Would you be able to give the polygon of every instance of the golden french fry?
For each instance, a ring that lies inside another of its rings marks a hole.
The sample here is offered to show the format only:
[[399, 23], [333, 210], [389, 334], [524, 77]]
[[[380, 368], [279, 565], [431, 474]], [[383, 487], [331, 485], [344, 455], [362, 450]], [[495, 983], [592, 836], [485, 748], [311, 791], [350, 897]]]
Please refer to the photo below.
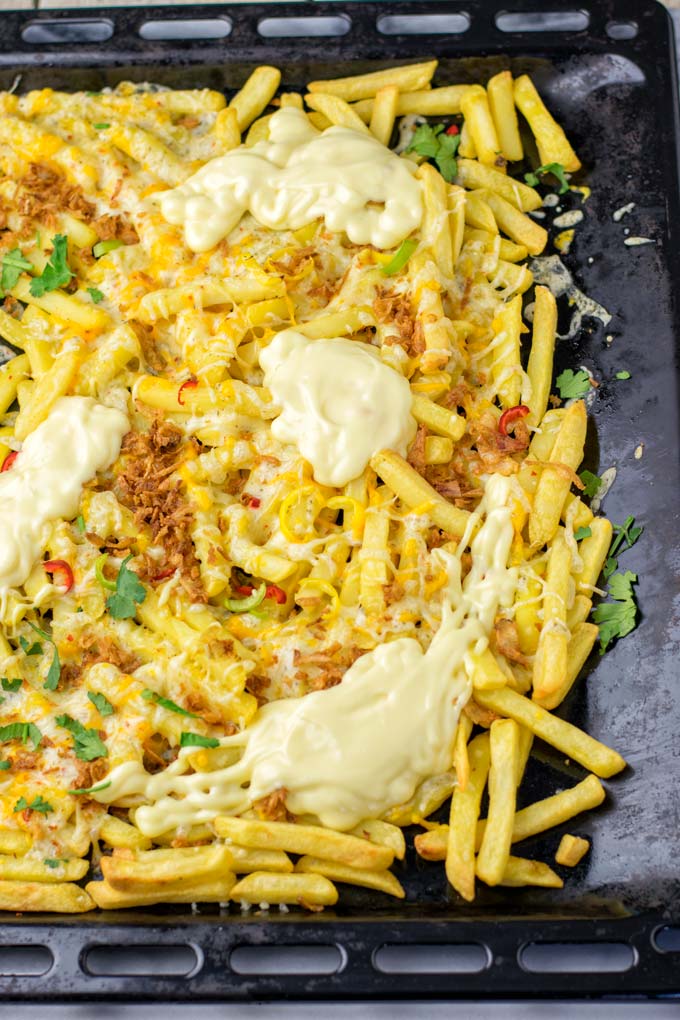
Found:
[[404, 890], [395, 876], [390, 871], [382, 871], [378, 872], [355, 868], [332, 861], [310, 856], [304, 856], [295, 864], [295, 873], [310, 873], [322, 875], [334, 881], [378, 890], [401, 899], [405, 896]]
[[555, 861], [562, 866], [575, 867], [590, 849], [590, 841], [570, 834], [563, 835], [558, 848], [555, 854]]
[[393, 132], [399, 93], [397, 85], [386, 85], [378, 90], [376, 94], [368, 130], [380, 141], [388, 147]]
[[567, 139], [564, 131], [548, 111], [528, 75], [522, 75], [515, 81], [514, 90], [515, 103], [528, 122], [537, 143], [541, 165], [553, 162], [560, 163], [567, 172], [574, 172], [581, 168], [581, 163]]
[[587, 425], [587, 415], [584, 401], [577, 401], [568, 407], [561, 422], [550, 456], [550, 462], [542, 469], [535, 493], [529, 523], [529, 539], [533, 548], [538, 548], [552, 539], [558, 527], [563, 505], [573, 480], [573, 476], [582, 459]]
[[394, 857], [393, 851], [387, 847], [374, 844], [365, 839], [321, 827], [278, 822], [259, 821], [221, 816], [215, 819], [214, 828], [218, 835], [242, 846], [260, 849], [276, 849], [299, 854], [307, 854], [337, 861], [354, 867], [383, 870], [389, 867]]
[[475, 832], [481, 804], [481, 800], [489, 771], [490, 759], [489, 734], [481, 734], [468, 745], [468, 752], [470, 764], [470, 775], [465, 789], [456, 788], [452, 796], [446, 855], [446, 872], [449, 883], [467, 900], [472, 902], [475, 892]]
[[531, 384], [531, 396], [529, 400], [530, 413], [525, 420], [528, 426], [536, 427], [543, 418], [548, 404], [551, 385], [557, 321], [557, 309], [555, 297], [547, 287], [537, 286], [535, 290], [535, 300], [531, 347], [526, 371]]
[[575, 682], [599, 635], [599, 629], [597, 625], [585, 622], [580, 622], [575, 625], [567, 646], [567, 658], [566, 675], [562, 685], [556, 689], [539, 697], [535, 692], [532, 700], [543, 708], [551, 710], [557, 707], [565, 698]]
[[485, 190], [482, 195], [490, 207], [500, 230], [516, 243], [525, 246], [531, 255], [539, 255], [544, 249], [547, 243], [548, 237], [547, 231], [533, 220], [518, 209], [499, 194], [490, 190]]
[[435, 827], [417, 835], [414, 839], [414, 845], [417, 852], [424, 859], [432, 861], [446, 860], [447, 855], [449, 828], [449, 824], [441, 824]]
[[506, 70], [494, 75], [488, 82], [486, 87], [489, 106], [500, 144], [501, 152], [507, 161], [518, 161], [523, 159], [523, 148], [519, 131], [514, 99], [513, 80], [511, 72]]
[[488, 648], [480, 654], [470, 656], [473, 666], [472, 681], [474, 689], [491, 689], [506, 686], [508, 678], [499, 665], [492, 652]]
[[357, 115], [349, 104], [337, 96], [318, 92], [319, 93], [308, 93], [305, 97], [306, 104], [313, 110], [323, 114], [332, 124], [350, 128], [363, 134], [369, 133], [369, 129], [362, 119]]
[[478, 159], [481, 163], [501, 168], [505, 168], [505, 160], [501, 152], [500, 143], [496, 132], [496, 128], [492, 117], [486, 92], [481, 86], [472, 86], [461, 99], [461, 109], [469, 128]]
[[108, 813], [102, 819], [99, 830], [99, 837], [111, 847], [147, 850], [151, 848], [151, 840], [145, 836], [134, 826]]
[[485, 191], [466, 191], [464, 216], [466, 224], [475, 229], [484, 230], [492, 235], [498, 235], [498, 226], [490, 205], [484, 200]]
[[32, 840], [30, 836], [22, 830], [16, 829], [12, 829], [0, 828], [0, 853], [17, 856], [21, 856], [28, 852], [32, 845]]
[[574, 578], [577, 590], [587, 595], [592, 595], [592, 587], [596, 584], [611, 545], [613, 530], [611, 522], [605, 518], [598, 517], [592, 519], [589, 524], [591, 535], [583, 539], [579, 545], [579, 552], [582, 562], [582, 569]]
[[125, 891], [133, 891], [149, 884], [163, 885], [183, 881], [194, 881], [222, 875], [231, 871], [232, 859], [229, 847], [215, 845], [170, 849], [158, 849], [146, 851], [125, 851], [102, 857], [101, 867], [105, 880], [114, 888]]
[[[465, 85], [452, 85], [425, 91], [411, 92], [400, 91], [396, 112], [397, 116], [416, 114], [437, 116], [457, 114], [461, 112], [461, 100], [471, 86]], [[365, 121], [369, 121], [372, 114], [374, 99], [364, 99], [352, 104], [352, 110]]]
[[402, 831], [397, 825], [381, 819], [364, 819], [349, 833], [368, 840], [374, 843], [387, 847], [393, 851], [395, 857], [399, 860], [403, 860], [406, 852], [406, 845]]
[[[490, 742], [489, 803], [487, 824], [477, 860], [476, 873], [487, 885], [497, 885], [504, 876], [509, 857], [514, 816], [515, 812], [519, 728], [513, 720], [500, 719], [493, 722], [489, 730]], [[453, 818], [449, 826], [456, 824]]]
[[16, 857], [5, 855], [0, 855], [0, 880], [5, 881], [52, 883], [74, 882], [82, 878], [87, 872], [89, 868], [89, 861], [77, 858], [63, 859], [50, 859], [50, 865], [46, 864], [44, 860], [31, 857]]
[[529, 212], [540, 208], [542, 204], [542, 198], [536, 190], [498, 170], [475, 160], [460, 158], [457, 162], [457, 183], [470, 190], [488, 190], [497, 194], [522, 212]]
[[449, 503], [398, 454], [390, 450], [384, 450], [371, 457], [371, 465], [376, 472], [395, 494], [410, 508], [421, 507], [425, 509], [434, 523], [443, 530], [458, 538], [462, 537], [468, 524], [470, 515], [468, 511], [462, 510]]
[[255, 871], [267, 871], [289, 873], [293, 871], [293, 863], [284, 851], [274, 850], [265, 850], [242, 847], [230, 843], [229, 850], [233, 859], [233, 871], [237, 874], [249, 873]]
[[562, 888], [564, 883], [560, 877], [546, 864], [540, 861], [510, 856], [506, 865], [505, 871], [502, 878], [498, 884], [504, 886], [519, 887], [528, 885], [555, 888]]
[[414, 394], [411, 410], [414, 418], [420, 423], [427, 425], [429, 430], [441, 436], [448, 437], [456, 442], [463, 436], [466, 426], [465, 418], [450, 410], [436, 403], [427, 397], [419, 394]]
[[316, 906], [334, 905], [338, 898], [337, 890], [329, 880], [322, 875], [309, 873], [278, 874], [267, 872], [255, 872], [240, 880], [231, 891], [231, 898], [237, 902], [277, 904], [283, 903]]
[[619, 754], [571, 724], [549, 713], [535, 703], [507, 687], [496, 690], [476, 691], [475, 699], [485, 707], [503, 716], [509, 717], [528, 728], [535, 734], [600, 777], [607, 778], [624, 769], [627, 763]]
[[263, 112], [275, 94], [280, 82], [281, 72], [276, 68], [262, 65], [256, 68], [243, 86], [231, 100], [228, 107], [236, 111], [239, 131], [242, 131]]
[[466, 788], [470, 772], [470, 764], [468, 752], [468, 743], [473, 726], [472, 722], [467, 715], [461, 714], [458, 722], [454, 744], [453, 759], [453, 765], [455, 772], [456, 785], [463, 793]]
[[348, 102], [376, 97], [383, 88], [394, 87], [401, 93], [415, 92], [428, 87], [437, 66], [437, 60], [431, 60], [426, 62], [408, 65], [347, 77], [312, 81], [308, 85], [309, 92], [314, 93], [320, 92], [335, 95]]
[[532, 746], [534, 737], [533, 733], [524, 726], [519, 726], [517, 764], [517, 771], [516, 786], [519, 787], [522, 781]]
[[407, 826], [421, 819], [426, 818], [440, 807], [451, 794], [456, 784], [456, 776], [450, 771], [427, 780], [417, 789], [413, 797], [407, 802], [389, 810], [385, 815], [385, 819], [394, 825]]
[[86, 890], [68, 882], [49, 884], [42, 882], [2, 881], [0, 883], [0, 910], [30, 912], [80, 913], [94, 909], [95, 904]]
[[201, 880], [184, 880], [173, 883], [156, 885], [152, 882], [146, 885], [140, 885], [138, 889], [122, 890], [114, 887], [105, 880], [87, 883], [86, 891], [97, 906], [103, 909], [112, 909], [151, 905], [158, 903], [191, 903], [212, 902], [223, 903], [227, 902], [236, 883], [236, 875], [226, 874], [216, 878], [205, 878]]
[[542, 698], [560, 688], [564, 684], [567, 674], [567, 648], [569, 636], [566, 626], [566, 609], [571, 582], [570, 573], [572, 553], [562, 534], [559, 531], [551, 546], [543, 594], [543, 624], [539, 639], [533, 670], [533, 687], [537, 699]]

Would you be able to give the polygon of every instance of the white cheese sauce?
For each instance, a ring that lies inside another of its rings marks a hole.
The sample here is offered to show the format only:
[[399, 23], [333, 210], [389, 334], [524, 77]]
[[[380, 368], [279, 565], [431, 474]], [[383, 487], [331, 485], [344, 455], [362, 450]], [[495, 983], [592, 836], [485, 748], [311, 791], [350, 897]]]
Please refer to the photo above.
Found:
[[[237, 763], [209, 772], [188, 772], [190, 752], [181, 749], [178, 759], [163, 772], [150, 776], [139, 762], [125, 762], [114, 768], [106, 779], [111, 785], [94, 796], [103, 804], [141, 795], [148, 803], [135, 808], [135, 823], [145, 835], [154, 836], [178, 826], [210, 821], [219, 813], [237, 814], [276, 789], [286, 787], [286, 803], [293, 813], [314, 815], [325, 825], [346, 831], [366, 817], [377, 817], [393, 806], [408, 800], [422, 781], [449, 768], [459, 715], [471, 692], [469, 655], [484, 650], [498, 609], [510, 606], [518, 581], [517, 569], [506, 566], [513, 537], [510, 503], [512, 490], [509, 479], [494, 474], [487, 482], [485, 496], [455, 556], [443, 550], [436, 551], [449, 576], [440, 626], [426, 653], [414, 638], [400, 638], [380, 645], [357, 660], [337, 687], [265, 705], [244, 732], [222, 739], [221, 746], [243, 750]], [[483, 514], [485, 520], [471, 544], [472, 567], [462, 582], [460, 556]]]
[[420, 225], [422, 214], [421, 183], [415, 176], [416, 164], [400, 158], [371, 135], [336, 125], [318, 133], [301, 110], [285, 107], [274, 114], [269, 123], [269, 139], [249, 147], [241, 145], [224, 156], [214, 158], [180, 186], [159, 196], [161, 213], [168, 223], [184, 227], [186, 244], [195, 252], [207, 251], [229, 234], [248, 210], [261, 225], [274, 230], [297, 229], [322, 216], [329, 231], [344, 232], [354, 244], [371, 244], [384, 249], [398, 244]]
[[283, 411], [272, 423], [272, 434], [281, 442], [294, 444], [313, 468], [314, 478], [321, 484], [340, 487], [362, 474], [372, 455], [382, 449], [391, 449], [403, 455], [415, 434], [417, 424], [411, 415], [412, 396], [408, 380], [382, 361], [376, 349], [361, 342], [338, 338], [309, 340], [293, 329], [279, 332], [260, 354], [259, 361], [265, 373], [264, 382]]
[[46, 419], [26, 439], [12, 467], [0, 475], [0, 591], [23, 584], [47, 542], [50, 522], [62, 518], [71, 519], [77, 511], [83, 485], [99, 471], [109, 467], [119, 454], [122, 438], [129, 428], [128, 416], [118, 410], [104, 406], [87, 397], [70, 396], [59, 398]]

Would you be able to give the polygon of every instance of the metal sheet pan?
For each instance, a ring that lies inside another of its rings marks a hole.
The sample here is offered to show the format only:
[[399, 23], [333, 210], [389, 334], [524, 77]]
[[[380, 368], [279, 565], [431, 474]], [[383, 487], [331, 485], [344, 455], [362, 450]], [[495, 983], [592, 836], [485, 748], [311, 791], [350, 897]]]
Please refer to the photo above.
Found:
[[[253, 66], [265, 62], [281, 66], [287, 88], [302, 88], [309, 78], [353, 73], [434, 55], [440, 59], [439, 82], [484, 80], [501, 68], [530, 73], [564, 125], [585, 165], [577, 180], [593, 188], [571, 251], [563, 260], [580, 286], [613, 314], [608, 326], [587, 315], [577, 335], [559, 345], [557, 369], [584, 363], [602, 382], [592, 406], [587, 468], [617, 467], [617, 480], [604, 505], [615, 522], [632, 513], [645, 527], [644, 537], [627, 556], [626, 568], [638, 571], [641, 618], [637, 631], [601, 659], [594, 653], [581, 682], [559, 712], [624, 753], [631, 766], [608, 785], [606, 807], [529, 843], [522, 851], [550, 860], [564, 830], [588, 836], [594, 847], [583, 863], [569, 874], [563, 891], [483, 889], [473, 906], [465, 905], [447, 889], [442, 867], [410, 857], [399, 870], [408, 894], [404, 904], [356, 890], [343, 893], [338, 909], [313, 918], [296, 912], [242, 915], [236, 910], [165, 908], [81, 918], [3, 916], [0, 931], [0, 985], [9, 998], [105, 997], [165, 999], [299, 997], [358, 997], [661, 994], [680, 991], [680, 928], [657, 938], [663, 927], [680, 924], [680, 640], [678, 614], [680, 583], [678, 373], [680, 206], [678, 191], [677, 87], [671, 25], [664, 8], [650, 0], [588, 0], [577, 5], [588, 25], [578, 30], [499, 31], [494, 4], [388, 1], [381, 3], [320, 3], [5, 13], [0, 20], [0, 86], [7, 89], [21, 72], [20, 88], [97, 89], [127, 78], [172, 86], [234, 89]], [[197, 961], [188, 976], [168, 976], [151, 966], [151, 976], [93, 974], [88, 955], [90, 945], [139, 947], [193, 945]], [[235, 946], [340, 946], [337, 969], [331, 974], [238, 974], [232, 963]], [[617, 944], [629, 947], [627, 969], [607, 971], [607, 964], [580, 962], [573, 973], [530, 972], [525, 948], [529, 943]], [[581, 770], [544, 746], [535, 748], [522, 797], [532, 801], [580, 778]], [[148, 40], [139, 35], [145, 21], [222, 18], [230, 33], [219, 39]], [[344, 35], [265, 38], [257, 30], [263, 18], [343, 18]], [[47, 946], [55, 961], [43, 976], [12, 973], [8, 946]], [[413, 946], [430, 945], [418, 972], [384, 971], [380, 946]], [[437, 946], [482, 946], [436, 972]], [[69, 35], [89, 32], [72, 21], [104, 23], [107, 42], [69, 41]], [[624, 246], [626, 229], [655, 243], [637, 247]], [[636, 207], [618, 223], [611, 213], [631, 201]], [[549, 10], [563, 14], [574, 9], [566, 0], [554, 0]], [[540, 5], [523, 2], [503, 5], [515, 12], [536, 10]], [[378, 31], [378, 20], [389, 16], [395, 35]], [[612, 380], [622, 367], [632, 373], [627, 383]], [[26, 42], [42, 33], [56, 42]], [[571, 315], [563, 301], [561, 324]]]

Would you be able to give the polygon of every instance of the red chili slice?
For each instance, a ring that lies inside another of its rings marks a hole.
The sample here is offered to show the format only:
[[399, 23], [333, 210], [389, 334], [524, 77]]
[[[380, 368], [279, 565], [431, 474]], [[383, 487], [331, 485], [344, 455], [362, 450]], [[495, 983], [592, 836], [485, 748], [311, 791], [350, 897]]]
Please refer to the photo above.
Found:
[[261, 499], [252, 495], [244, 493], [241, 498], [245, 506], [249, 508], [259, 508], [261, 505]]
[[523, 418], [529, 414], [530, 408], [524, 405], [518, 405], [508, 409], [502, 413], [498, 423], [498, 431], [504, 435], [509, 435], [509, 429], [513, 426], [515, 422]]
[[63, 594], [69, 593], [74, 583], [74, 578], [72, 568], [66, 561], [59, 559], [45, 561], [42, 565], [47, 574], [52, 574], [55, 582], [63, 588]]
[[452, 124], [446, 129], [445, 133], [448, 135], [457, 135], [460, 133], [460, 129], [457, 124]]
[[184, 405], [183, 392], [188, 389], [195, 389], [198, 385], [198, 380], [193, 377], [184, 382], [179, 388], [177, 397], [179, 405]]
[[250, 585], [238, 585], [234, 587], [234, 593], [240, 596], [249, 596], [254, 591], [254, 587]]
[[158, 574], [152, 577], [152, 582], [155, 583], [164, 580], [168, 578], [174, 574], [176, 568], [171, 567], [162, 571]]
[[276, 585], [267, 585], [265, 597], [268, 598], [273, 599], [279, 604], [285, 604], [287, 597], [285, 591]]
[[0, 472], [4, 472], [10, 469], [13, 465], [19, 455], [18, 451], [12, 451], [5, 457], [0, 468]]

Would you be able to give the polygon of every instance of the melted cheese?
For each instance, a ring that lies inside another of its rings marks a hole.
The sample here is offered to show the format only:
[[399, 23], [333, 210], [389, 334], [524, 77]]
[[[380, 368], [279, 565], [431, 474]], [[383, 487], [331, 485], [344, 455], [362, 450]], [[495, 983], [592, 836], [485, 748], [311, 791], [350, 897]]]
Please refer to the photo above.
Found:
[[471, 544], [472, 568], [463, 582], [459, 557], [437, 550], [448, 579], [440, 626], [426, 653], [415, 639], [402, 638], [380, 645], [357, 660], [338, 686], [296, 699], [275, 701], [262, 708], [246, 731], [224, 739], [221, 746], [244, 750], [239, 761], [222, 769], [187, 774], [190, 752], [182, 750], [177, 760], [162, 773], [150, 776], [139, 762], [125, 762], [113, 769], [107, 778], [111, 785], [95, 796], [104, 804], [140, 794], [148, 803], [135, 809], [135, 822], [144, 834], [153, 836], [178, 826], [209, 821], [221, 813], [241, 813], [258, 799], [283, 786], [287, 791], [287, 806], [296, 814], [313, 814], [325, 825], [348, 830], [365, 817], [375, 817], [411, 797], [421, 781], [450, 767], [452, 747], [459, 715], [470, 695], [468, 654], [484, 650], [498, 608], [510, 605], [517, 583], [517, 569], [506, 567], [513, 537], [508, 478], [491, 476], [479, 512], [472, 517], [470, 533], [483, 513], [486, 519]]
[[339, 338], [311, 341], [293, 330], [286, 330], [276, 335], [269, 346], [260, 353], [260, 363], [265, 372], [264, 382], [283, 411], [272, 424], [272, 434], [282, 442], [294, 444], [313, 467], [315, 479], [321, 484], [340, 487], [362, 474], [374, 452], [387, 448], [404, 454], [416, 431], [416, 424], [411, 415], [412, 398], [408, 380], [382, 362], [375, 348], [363, 343]]
[[10, 470], [0, 474], [0, 591], [23, 584], [47, 542], [50, 522], [60, 518], [71, 519], [77, 511], [83, 485], [98, 472], [110, 466], [119, 454], [122, 438], [129, 427], [127, 416], [120, 411], [101, 405], [86, 396], [60, 397], [44, 422], [27, 437], [20, 453]]
[[285, 107], [274, 114], [269, 123], [269, 140], [237, 148], [210, 161], [180, 186], [160, 196], [161, 213], [170, 224], [184, 226], [186, 243], [195, 252], [207, 251], [228, 235], [248, 210], [260, 224], [275, 230], [297, 229], [322, 216], [330, 231], [345, 232], [353, 243], [388, 248], [398, 244], [420, 225], [422, 214], [421, 184], [414, 176], [416, 165], [397, 156], [372, 136], [337, 125], [318, 133], [301, 110]]

